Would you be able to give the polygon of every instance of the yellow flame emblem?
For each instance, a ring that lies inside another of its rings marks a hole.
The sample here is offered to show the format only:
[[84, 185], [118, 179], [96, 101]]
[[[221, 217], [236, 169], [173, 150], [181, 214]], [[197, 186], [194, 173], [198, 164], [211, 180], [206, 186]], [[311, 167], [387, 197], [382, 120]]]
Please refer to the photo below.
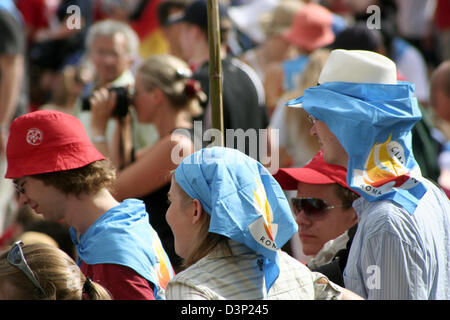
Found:
[[264, 228], [267, 234], [272, 241], [274, 241], [274, 238], [272, 228], [272, 222], [273, 216], [271, 208], [266, 195], [265, 190], [262, 184], [257, 180], [256, 180], [258, 187], [256, 191], [254, 189], [253, 192], [256, 201], [256, 205], [258, 210], [262, 215], [264, 219]]
[[163, 249], [160, 240], [156, 237], [155, 236], [153, 242], [154, 245], [154, 249], [159, 261], [159, 268], [157, 269], [157, 273], [159, 281], [160, 286], [165, 290], [167, 283], [171, 280], [169, 267], [170, 263], [167, 260]]
[[392, 154], [395, 148], [401, 148], [400, 145], [394, 148], [389, 145], [391, 141], [392, 134], [390, 134], [388, 139], [383, 143], [380, 144], [376, 143], [372, 148], [366, 164], [366, 172], [364, 178], [363, 177], [364, 182], [374, 187], [378, 187], [395, 180], [394, 188], [402, 185], [405, 181], [409, 179], [409, 170], [401, 163], [397, 157]]

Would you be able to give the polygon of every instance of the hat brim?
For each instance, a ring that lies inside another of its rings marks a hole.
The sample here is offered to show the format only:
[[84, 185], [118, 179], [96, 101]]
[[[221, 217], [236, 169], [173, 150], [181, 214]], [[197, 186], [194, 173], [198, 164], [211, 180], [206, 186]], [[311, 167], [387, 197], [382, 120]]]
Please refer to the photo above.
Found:
[[284, 190], [297, 190], [297, 186], [299, 182], [311, 184], [333, 184], [338, 182], [321, 173], [313, 169], [304, 167], [302, 168], [280, 168], [274, 177], [280, 185]]
[[303, 102], [303, 96], [301, 96], [295, 99], [290, 100], [285, 103], [286, 106], [294, 108], [303, 108], [302, 104]]

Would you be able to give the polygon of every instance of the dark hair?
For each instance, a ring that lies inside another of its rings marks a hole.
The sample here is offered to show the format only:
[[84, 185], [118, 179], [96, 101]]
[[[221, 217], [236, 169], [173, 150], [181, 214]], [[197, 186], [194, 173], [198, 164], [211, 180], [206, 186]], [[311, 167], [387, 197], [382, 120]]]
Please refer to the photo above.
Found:
[[115, 180], [116, 175], [114, 167], [109, 160], [98, 160], [80, 168], [70, 170], [32, 175], [32, 177], [41, 181], [46, 184], [54, 187], [66, 194], [73, 194], [78, 196], [84, 193], [90, 195], [95, 194], [103, 188], [111, 188]]
[[171, 9], [177, 9], [184, 10], [188, 3], [188, 0], [167, 0], [159, 3], [157, 9], [157, 15], [158, 21], [161, 26], [165, 26], [168, 25], [168, 22], [170, 14]]
[[337, 35], [332, 45], [333, 49], [360, 50], [366, 50], [376, 52], [383, 46], [383, 39], [382, 35], [379, 31], [375, 29], [371, 30], [372, 29], [367, 28], [366, 24], [362, 22], [355, 23], [355, 25], [344, 30]]
[[343, 206], [344, 209], [348, 209], [353, 206], [352, 205], [353, 201], [359, 198], [359, 195], [353, 191], [340, 185], [336, 183], [335, 186], [335, 194], [341, 199]]

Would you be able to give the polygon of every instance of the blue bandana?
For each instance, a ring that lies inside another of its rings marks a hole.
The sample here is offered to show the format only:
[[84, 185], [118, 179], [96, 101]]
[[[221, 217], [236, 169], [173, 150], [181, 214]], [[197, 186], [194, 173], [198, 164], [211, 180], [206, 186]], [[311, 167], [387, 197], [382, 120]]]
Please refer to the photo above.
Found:
[[280, 186], [272, 176], [260, 163], [240, 152], [231, 148], [213, 147], [201, 150], [185, 158], [175, 171], [175, 178], [180, 187], [192, 198], [198, 199], [207, 213], [211, 215], [209, 231], [213, 233], [217, 233], [244, 244], [258, 253], [264, 256], [264, 271], [267, 293], [279, 275], [278, 256], [277, 250], [281, 248], [297, 231], [298, 227], [291, 213], [289, 204]]
[[411, 141], [411, 130], [415, 123], [421, 119], [421, 113], [418, 106], [417, 100], [414, 96], [414, 88], [412, 84], [403, 81], [396, 85], [382, 84], [359, 84], [343, 82], [329, 82], [305, 90], [303, 96], [291, 101], [286, 105], [293, 105], [301, 103], [303, 108], [311, 115], [326, 123], [345, 149], [349, 157], [347, 172], [347, 184], [368, 201], [391, 200], [404, 208], [411, 214], [415, 211], [418, 203], [427, 190], [424, 184], [420, 182], [421, 174], [413, 155]]
[[166, 283], [175, 275], [169, 259], [163, 248], [156, 231], [151, 227], [144, 203], [136, 199], [127, 199], [117, 206], [107, 211], [77, 240], [75, 228], [71, 228], [70, 233], [77, 250], [79, 259], [90, 265], [101, 264], [115, 264], [127, 266], [155, 285], [154, 294], [156, 299], [164, 299]]

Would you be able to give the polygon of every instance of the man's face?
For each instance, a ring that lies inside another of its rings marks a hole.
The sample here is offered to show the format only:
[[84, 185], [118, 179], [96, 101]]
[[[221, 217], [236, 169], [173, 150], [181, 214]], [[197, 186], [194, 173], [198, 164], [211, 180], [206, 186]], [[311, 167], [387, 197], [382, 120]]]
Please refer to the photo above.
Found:
[[324, 152], [324, 158], [327, 163], [340, 165], [347, 168], [348, 159], [348, 155], [344, 148], [341, 144], [337, 138], [330, 130], [326, 124], [322, 121], [315, 119], [312, 121], [314, 122], [310, 132], [311, 135], [317, 136], [321, 148]]
[[128, 46], [126, 37], [122, 33], [118, 33], [108, 36], [99, 35], [94, 40], [90, 52], [90, 57], [95, 67], [96, 74], [96, 78], [100, 85], [104, 85], [115, 80], [117, 78], [125, 71], [131, 67], [132, 59], [128, 52]]
[[19, 200], [20, 204], [29, 206], [38, 214], [42, 214], [45, 219], [49, 221], [57, 222], [65, 217], [66, 199], [67, 199], [66, 195], [54, 187], [45, 184], [40, 180], [27, 176], [13, 181], [19, 194]]
[[194, 54], [194, 48], [197, 44], [197, 38], [199, 34], [199, 28], [194, 25], [189, 23], [181, 22], [179, 25], [179, 45], [181, 49], [181, 54], [183, 59], [189, 62], [192, 58]]
[[298, 182], [297, 198], [308, 198], [321, 199], [329, 206], [336, 206], [322, 211], [309, 211], [307, 207], [296, 214], [296, 220], [299, 226], [298, 234], [302, 244], [303, 252], [307, 255], [316, 255], [322, 248], [325, 243], [338, 237], [354, 225], [357, 221], [356, 213], [352, 207], [346, 209], [341, 207], [344, 203], [337, 195], [335, 191], [335, 184], [311, 184]]
[[[432, 105], [436, 114], [437, 115], [442, 119], [448, 122], [450, 122], [450, 96], [447, 96], [441, 88], [433, 88], [432, 93]], [[436, 84], [433, 86], [437, 86], [440, 84]]]

